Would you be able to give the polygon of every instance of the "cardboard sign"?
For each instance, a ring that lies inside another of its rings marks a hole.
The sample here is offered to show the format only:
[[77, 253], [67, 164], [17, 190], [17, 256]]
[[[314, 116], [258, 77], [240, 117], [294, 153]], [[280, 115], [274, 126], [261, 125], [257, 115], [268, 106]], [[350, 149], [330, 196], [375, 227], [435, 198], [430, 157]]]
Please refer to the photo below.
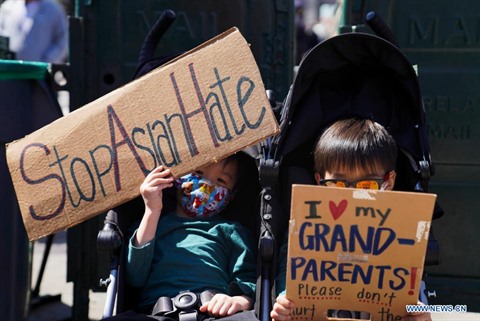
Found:
[[128, 84], [96, 100], [20, 140], [7, 145], [8, 163], [25, 226], [30, 240], [34, 240], [62, 229], [68, 228], [129, 200], [139, 195], [139, 187], [148, 173], [160, 164], [171, 168], [173, 175], [177, 177], [229, 155], [277, 133], [278, 125], [271, 109], [259, 71], [248, 44], [236, 28], [232, 28], [171, 62]]
[[293, 320], [336, 320], [327, 317], [327, 309], [368, 312], [373, 321], [397, 321], [406, 314], [405, 305], [417, 303], [431, 221], [436, 195], [432, 194], [334, 188], [318, 186], [294, 185], [292, 192], [291, 217], [289, 234], [286, 296], [296, 303]]

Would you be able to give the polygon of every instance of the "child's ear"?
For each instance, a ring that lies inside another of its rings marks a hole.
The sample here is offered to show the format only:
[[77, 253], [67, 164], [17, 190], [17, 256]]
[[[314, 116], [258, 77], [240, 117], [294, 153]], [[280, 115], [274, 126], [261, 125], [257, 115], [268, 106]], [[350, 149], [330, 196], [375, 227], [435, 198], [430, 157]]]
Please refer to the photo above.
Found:
[[315, 178], [316, 184], [318, 185], [321, 183], [319, 183], [322, 178], [321, 174], [319, 172], [315, 172], [314, 176]]
[[384, 182], [383, 184], [384, 188], [382, 189], [387, 190], [393, 190], [395, 182], [396, 176], [396, 172], [393, 170], [387, 174], [388, 176], [388, 177]]

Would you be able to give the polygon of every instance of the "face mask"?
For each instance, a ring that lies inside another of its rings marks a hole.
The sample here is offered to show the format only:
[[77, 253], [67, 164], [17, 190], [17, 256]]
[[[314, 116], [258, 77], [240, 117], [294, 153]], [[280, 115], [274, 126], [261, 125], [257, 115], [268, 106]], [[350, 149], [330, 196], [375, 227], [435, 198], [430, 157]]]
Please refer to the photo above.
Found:
[[182, 208], [188, 216], [192, 217], [205, 218], [213, 216], [222, 211], [228, 204], [230, 200], [230, 193], [228, 189], [224, 187], [216, 185], [207, 179], [199, 177], [190, 173], [176, 180], [176, 184], [179, 191], [179, 201]]

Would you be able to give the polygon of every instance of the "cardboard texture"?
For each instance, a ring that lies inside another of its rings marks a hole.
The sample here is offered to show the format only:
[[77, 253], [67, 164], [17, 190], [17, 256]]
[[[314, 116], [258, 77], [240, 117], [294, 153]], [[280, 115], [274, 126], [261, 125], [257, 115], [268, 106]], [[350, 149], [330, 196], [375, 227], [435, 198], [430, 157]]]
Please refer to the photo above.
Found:
[[7, 145], [8, 165], [29, 239], [33, 240], [72, 226], [134, 198], [139, 195], [139, 187], [148, 173], [161, 164], [171, 168], [173, 175], [177, 177], [229, 155], [277, 133], [279, 128], [268, 101], [258, 68], [248, 44], [237, 28], [232, 28], [171, 62], [59, 119], [22, 139]]
[[291, 217], [289, 231], [286, 296], [296, 303], [293, 320], [338, 320], [327, 316], [327, 309], [369, 312], [372, 320], [377, 321], [398, 320], [406, 314], [405, 304], [417, 304], [430, 227], [436, 195], [432, 194], [366, 190], [299, 185], [294, 185], [292, 192]]

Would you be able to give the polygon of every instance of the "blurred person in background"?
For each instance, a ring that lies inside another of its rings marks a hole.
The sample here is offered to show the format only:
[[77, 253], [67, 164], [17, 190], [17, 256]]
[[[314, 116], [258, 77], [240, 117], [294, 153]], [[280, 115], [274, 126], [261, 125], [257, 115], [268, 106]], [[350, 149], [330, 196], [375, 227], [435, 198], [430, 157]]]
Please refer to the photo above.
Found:
[[305, 54], [312, 48], [319, 43], [329, 38], [338, 34], [343, 8], [343, 0], [294, 0], [295, 8], [296, 47], [296, 65], [298, 65]]
[[340, 22], [342, 1], [332, 0], [326, 1], [321, 1], [318, 6], [318, 21], [312, 27], [312, 31], [317, 36], [319, 43], [338, 34], [339, 22]]
[[15, 53], [15, 59], [19, 60], [34, 61], [38, 61], [52, 63], [63, 63], [67, 60], [68, 46], [68, 34], [67, 17], [64, 7], [55, 0], [5, 0], [0, 7], [0, 35], [9, 38], [9, 50]]
[[295, 0], [295, 17], [296, 39], [296, 55], [295, 59], [296, 65], [299, 65], [305, 53], [317, 44], [318, 42], [317, 36], [312, 32], [311, 28], [307, 28], [305, 24], [304, 11], [304, 0]]

